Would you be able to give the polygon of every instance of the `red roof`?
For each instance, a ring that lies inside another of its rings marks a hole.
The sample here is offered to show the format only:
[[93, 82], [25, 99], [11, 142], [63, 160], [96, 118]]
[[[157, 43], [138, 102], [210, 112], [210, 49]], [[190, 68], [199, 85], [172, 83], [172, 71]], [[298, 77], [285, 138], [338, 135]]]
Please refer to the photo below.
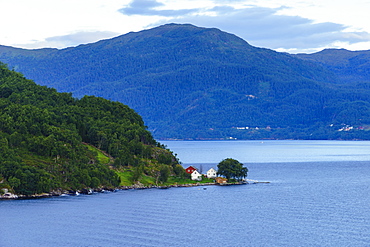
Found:
[[195, 167], [191, 166], [190, 166], [186, 168], [185, 171], [190, 174], [195, 170], [197, 170]]

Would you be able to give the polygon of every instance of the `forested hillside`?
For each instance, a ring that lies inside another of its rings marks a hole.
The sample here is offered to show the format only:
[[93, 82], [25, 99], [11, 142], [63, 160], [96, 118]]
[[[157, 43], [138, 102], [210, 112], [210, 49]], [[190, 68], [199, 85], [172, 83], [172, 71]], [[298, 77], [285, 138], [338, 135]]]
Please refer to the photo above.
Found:
[[156, 138], [201, 139], [214, 138], [235, 138], [248, 139], [252, 138], [338, 139], [368, 138], [370, 99], [370, 85], [363, 79], [360, 84], [340, 84], [343, 75], [313, 60], [252, 46], [237, 36], [210, 28], [202, 28], [191, 25], [169, 24], [155, 28], [125, 35], [91, 44], [59, 50], [55, 49], [26, 50], [0, 46], [0, 60], [34, 80], [38, 84], [52, 86], [63, 92], [72, 92], [74, 96], [94, 95], [121, 102], [132, 108], [142, 116], [149, 129]]
[[116, 172], [128, 167], [133, 171], [140, 171], [132, 181], [133, 184], [143, 174], [156, 177], [162, 166], [167, 166], [168, 172], [172, 172], [178, 162], [171, 152], [165, 149], [153, 139], [151, 133], [146, 128], [141, 117], [131, 109], [123, 104], [92, 96], [87, 96], [80, 99], [73, 98], [70, 93], [59, 93], [54, 89], [37, 85], [32, 81], [25, 79], [21, 74], [9, 70], [4, 64], [0, 64], [0, 188], [7, 188], [19, 194], [27, 195], [60, 190], [77, 190], [85, 188], [114, 187], [120, 185], [120, 178]]
[[325, 49], [323, 51], [311, 54], [298, 54], [293, 56], [306, 60], [314, 62], [326, 68], [336, 74], [338, 79], [338, 83], [357, 83], [370, 82], [370, 50], [360, 51], [351, 51], [343, 49]]

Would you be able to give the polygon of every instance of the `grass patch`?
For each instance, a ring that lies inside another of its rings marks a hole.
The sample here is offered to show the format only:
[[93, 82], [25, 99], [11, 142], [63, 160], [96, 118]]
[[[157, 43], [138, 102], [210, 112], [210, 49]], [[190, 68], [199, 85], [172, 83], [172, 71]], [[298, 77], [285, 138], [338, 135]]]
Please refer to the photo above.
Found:
[[155, 178], [148, 176], [144, 175], [139, 179], [140, 183], [141, 183], [146, 186], [156, 185], [155, 184]]
[[126, 171], [117, 171], [117, 173], [121, 180], [120, 186], [131, 186], [132, 184], [132, 172]]
[[90, 145], [86, 145], [88, 149], [89, 150], [96, 153], [97, 155], [97, 159], [100, 164], [109, 164], [110, 162], [110, 158], [105, 155], [102, 151], [97, 148]]
[[168, 181], [163, 185], [172, 185], [176, 184], [180, 185], [189, 184], [195, 184], [199, 183], [202, 184], [209, 183], [213, 183], [214, 181], [214, 179], [205, 178], [203, 177], [201, 181], [196, 181], [189, 179], [184, 179], [176, 177], [169, 177]]
[[[158, 183], [159, 186], [181, 185], [190, 184], [197, 184], [214, 183], [214, 179], [205, 178], [203, 177], [202, 181], [195, 181], [188, 178], [180, 178], [172, 176], [170, 176], [167, 182], [163, 183]], [[132, 178], [133, 174], [132, 171], [128, 170], [122, 170], [120, 171], [116, 171], [119, 176], [121, 180], [120, 186], [131, 186], [133, 185]], [[138, 181], [145, 186], [151, 186], [156, 185], [156, 179], [153, 177], [148, 176], [143, 174]]]

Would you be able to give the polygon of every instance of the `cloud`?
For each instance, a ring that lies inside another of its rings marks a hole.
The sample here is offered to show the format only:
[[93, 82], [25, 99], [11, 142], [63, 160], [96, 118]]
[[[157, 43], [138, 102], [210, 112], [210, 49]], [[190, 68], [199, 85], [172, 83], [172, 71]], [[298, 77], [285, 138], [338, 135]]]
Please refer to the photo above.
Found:
[[42, 41], [36, 41], [30, 44], [17, 45], [22, 47], [32, 49], [44, 47], [64, 48], [67, 47], [76, 46], [80, 44], [84, 44], [91, 43], [104, 39], [112, 38], [117, 36], [120, 34], [115, 32], [103, 31], [83, 31], [70, 34], [59, 36], [49, 37]]
[[164, 4], [156, 1], [157, 0], [133, 0], [127, 7], [123, 8], [120, 9], [119, 12], [125, 15], [134, 15], [155, 16], [172, 17], [176, 17], [186, 15], [197, 12], [200, 10], [198, 9], [191, 9], [169, 10], [159, 10], [155, 8], [164, 6]]
[[253, 45], [278, 50], [296, 52], [301, 52], [316, 51], [325, 47], [331, 47], [338, 42], [350, 44], [355, 44], [361, 42], [366, 42], [370, 41], [370, 34], [366, 32], [345, 32], [347, 26], [340, 24], [329, 22], [316, 23], [312, 20], [298, 16], [279, 15], [278, 12], [286, 7], [274, 8], [269, 8], [253, 6], [238, 9], [225, 5], [221, 5], [207, 10], [207, 12], [213, 14], [189, 15], [183, 15], [169, 20], [167, 19], [156, 24], [162, 24], [170, 22], [185, 23], [191, 23], [198, 26], [209, 27], [215, 27], [234, 34], [244, 39]]
[[244, 5], [242, 0], [213, 0], [213, 5], [195, 4], [191, 6], [192, 0], [188, 5], [194, 8], [171, 9], [165, 0], [133, 0], [126, 6], [118, 10], [120, 3], [111, 9], [115, 15], [114, 23], [119, 23], [123, 20], [124, 24], [133, 19], [134, 24], [123, 30], [120, 23], [119, 28], [99, 27], [105, 30], [111, 30], [115, 32], [101, 31], [79, 31], [65, 35], [50, 37], [43, 40], [37, 40], [30, 44], [11, 44], [15, 46], [26, 48], [54, 47], [61, 48], [83, 44], [114, 37], [129, 31], [135, 31], [168, 23], [189, 23], [203, 27], [214, 27], [238, 36], [255, 46], [268, 48], [280, 51], [287, 51], [292, 53], [317, 51], [325, 47], [340, 48], [347, 48], [362, 44], [370, 44], [370, 34], [366, 32], [349, 32], [347, 26], [332, 22], [315, 22], [310, 19], [298, 16], [283, 15], [281, 10], [289, 9], [283, 6], [278, 8], [259, 7], [255, 5]]

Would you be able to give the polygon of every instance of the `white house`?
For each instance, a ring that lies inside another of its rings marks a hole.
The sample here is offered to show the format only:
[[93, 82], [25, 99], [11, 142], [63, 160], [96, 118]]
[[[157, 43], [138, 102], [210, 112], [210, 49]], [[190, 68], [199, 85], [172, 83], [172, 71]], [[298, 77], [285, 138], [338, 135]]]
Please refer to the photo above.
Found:
[[201, 181], [202, 179], [202, 175], [196, 170], [194, 170], [191, 174], [191, 178], [192, 180]]
[[216, 178], [217, 177], [217, 173], [215, 169], [213, 168], [212, 168], [208, 170], [207, 173], [207, 178]]

